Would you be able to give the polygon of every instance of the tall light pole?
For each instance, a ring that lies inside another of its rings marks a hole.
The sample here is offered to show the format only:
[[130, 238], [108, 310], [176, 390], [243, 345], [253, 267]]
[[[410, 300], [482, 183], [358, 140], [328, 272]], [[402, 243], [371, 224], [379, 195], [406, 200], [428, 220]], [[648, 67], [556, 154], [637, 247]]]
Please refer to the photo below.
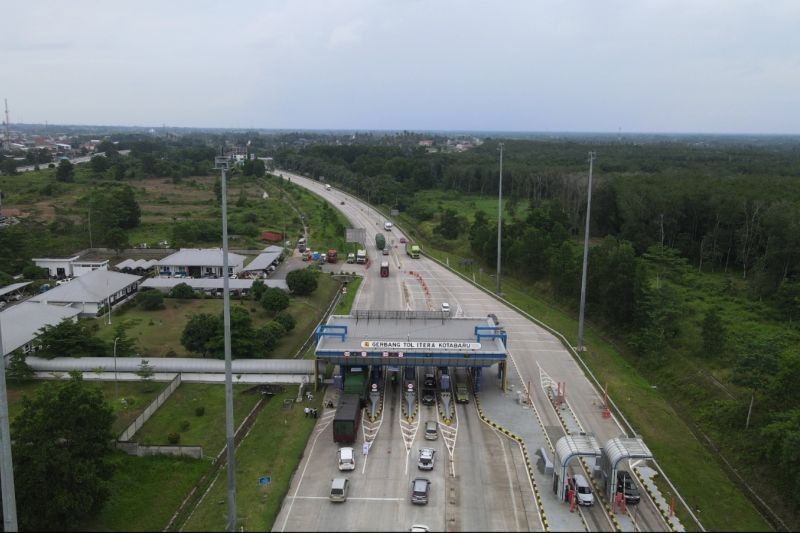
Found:
[[113, 347], [114, 370], [115, 392], [115, 402], [119, 398], [118, 393], [118, 388], [117, 367], [117, 358], [116, 354], [117, 342], [119, 339], [119, 337], [115, 337]]
[[2, 341], [2, 324], [0, 324], [0, 446], [3, 446], [0, 450], [0, 484], [2, 489], [3, 531], [14, 532], [18, 531], [12, 456], [6, 383], [5, 376], [5, 353]]
[[589, 239], [592, 184], [593, 163], [596, 154], [593, 151], [589, 153], [589, 170], [586, 217], [585, 226], [582, 278], [580, 300], [578, 343], [577, 347], [580, 352], [584, 349], [584, 319], [586, 292], [588, 263], [588, 249]]
[[226, 181], [226, 171], [230, 166], [230, 159], [219, 155], [215, 160], [215, 168], [221, 171], [222, 232], [223, 250], [223, 299], [224, 339], [225, 373], [225, 397], [227, 464], [228, 498], [228, 516], [227, 531], [232, 532], [236, 531], [236, 500], [234, 435], [232, 387], [231, 335], [229, 287], [228, 256], [227, 202]]
[[503, 157], [504, 143], [500, 142], [499, 145], [500, 154], [499, 177], [498, 215], [497, 246], [497, 266], [496, 289], [496, 293], [499, 297], [501, 294], [501, 250], [502, 228], [502, 192], [503, 170]]

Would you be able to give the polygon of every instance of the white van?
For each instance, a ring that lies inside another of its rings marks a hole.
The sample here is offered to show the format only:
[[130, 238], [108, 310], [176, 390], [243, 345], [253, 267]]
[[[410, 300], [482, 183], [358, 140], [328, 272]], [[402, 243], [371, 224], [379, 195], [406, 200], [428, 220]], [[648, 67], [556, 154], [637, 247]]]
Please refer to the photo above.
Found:
[[331, 490], [329, 497], [331, 501], [338, 502], [345, 502], [347, 498], [347, 494], [349, 489], [349, 480], [346, 478], [336, 478], [332, 480]]
[[588, 506], [592, 506], [594, 503], [594, 495], [591, 486], [584, 476], [580, 474], [577, 474], [573, 476], [574, 487], [576, 492], [577, 502], [579, 505]]
[[350, 471], [355, 469], [354, 451], [352, 447], [342, 447], [337, 452], [337, 457], [338, 469], [341, 471]]
[[386, 221], [384, 224], [384, 230], [389, 231], [391, 230], [393, 226], [392, 222]]

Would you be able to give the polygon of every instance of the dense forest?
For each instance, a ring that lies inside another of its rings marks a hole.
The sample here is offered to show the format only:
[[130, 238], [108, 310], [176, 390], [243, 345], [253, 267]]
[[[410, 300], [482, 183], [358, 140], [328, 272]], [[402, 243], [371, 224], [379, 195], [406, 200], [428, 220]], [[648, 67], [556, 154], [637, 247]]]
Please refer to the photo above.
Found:
[[[590, 144], [582, 141], [504, 141], [503, 188], [505, 207], [502, 247], [504, 273], [537, 286], [562, 306], [574, 309], [579, 301], [583, 230], [587, 196], [588, 152], [595, 151], [587, 305], [587, 314], [613, 338], [622, 342], [641, 368], [673, 385], [671, 391], [705, 433], [713, 435], [738, 464], [754, 467], [763, 459], [781, 466], [774, 475], [775, 487], [796, 505], [800, 503], [800, 420], [800, 398], [795, 393], [800, 363], [797, 322], [800, 312], [800, 145], [789, 142], [754, 144], [731, 138], [718, 143], [654, 142], [639, 144], [610, 140]], [[498, 142], [490, 139], [465, 153], [433, 152], [417, 147], [365, 146], [312, 146], [302, 150], [282, 150], [275, 155], [279, 166], [329, 181], [376, 204], [399, 209], [420, 226], [430, 225], [432, 241], [448, 250], [449, 244], [465, 240], [472, 255], [490, 272], [496, 263], [497, 212], [473, 208], [478, 198], [497, 197], [499, 181]], [[680, 383], [686, 360], [705, 366], [710, 374], [724, 376], [725, 395]], [[430, 191], [446, 191], [462, 203], [423, 200]], [[757, 407], [748, 415], [751, 399]]]

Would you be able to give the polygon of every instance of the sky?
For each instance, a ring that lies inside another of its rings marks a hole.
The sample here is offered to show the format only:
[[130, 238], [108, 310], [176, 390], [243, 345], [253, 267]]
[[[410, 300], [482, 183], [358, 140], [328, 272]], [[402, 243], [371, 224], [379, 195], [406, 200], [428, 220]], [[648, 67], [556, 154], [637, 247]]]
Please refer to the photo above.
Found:
[[795, 0], [552, 0], [431, 0], [91, 1], [16, 2], [4, 9], [0, 46], [0, 98], [7, 98], [12, 122], [144, 126], [304, 129], [460, 130], [483, 131], [798, 134], [800, 127], [800, 2]]

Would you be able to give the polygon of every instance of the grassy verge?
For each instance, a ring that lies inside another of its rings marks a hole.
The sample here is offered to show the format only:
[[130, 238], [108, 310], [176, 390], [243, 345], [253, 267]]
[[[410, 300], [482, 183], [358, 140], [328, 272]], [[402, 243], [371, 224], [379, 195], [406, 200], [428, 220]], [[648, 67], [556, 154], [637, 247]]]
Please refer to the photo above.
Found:
[[[168, 443], [168, 434], [173, 433], [180, 433], [180, 445], [198, 445], [203, 447], [204, 456], [212, 458], [221, 450], [225, 442], [225, 387], [221, 384], [192, 384], [182, 383], [161, 408], [151, 417], [134, 438], [138, 443], [151, 445]], [[238, 425], [257, 402], [261, 395], [244, 392], [253, 387], [249, 385], [234, 385], [234, 425]], [[205, 409], [203, 416], [197, 416], [195, 411], [199, 406]], [[189, 422], [189, 428], [182, 429], [183, 422]]]
[[297, 321], [294, 329], [285, 336], [280, 339], [274, 351], [274, 357], [285, 358], [293, 357], [316, 327], [333, 299], [336, 295], [339, 285], [332, 277], [321, 273], [318, 277], [318, 288], [308, 297], [292, 296], [288, 311]]
[[345, 315], [350, 313], [353, 303], [363, 280], [361, 277], [354, 277], [347, 285], [347, 292], [337, 305], [337, 306], [333, 313], [340, 315]]
[[[309, 437], [314, 427], [315, 420], [303, 416], [302, 406], [296, 405], [287, 411], [283, 407], [283, 400], [297, 397], [296, 387], [289, 387], [283, 392], [271, 398], [260, 413], [249, 435], [241, 444], [236, 453], [237, 505], [240, 526], [249, 531], [270, 531], [289, 487], [292, 476], [299, 464]], [[227, 512], [226, 497], [227, 486], [225, 475], [219, 475], [209, 493], [195, 511], [183, 529], [187, 531], [221, 531], [225, 529]], [[258, 483], [261, 476], [270, 476], [271, 484], [263, 486]], [[319, 408], [323, 394], [317, 394], [311, 405]], [[280, 443], [279, 447], [265, 443]]]
[[[106, 401], [112, 408], [115, 418], [112, 428], [113, 433], [117, 435], [130, 425], [141, 412], [150, 404], [167, 384], [157, 383], [150, 385], [139, 382], [117, 382], [119, 398], [125, 398], [127, 406], [116, 400], [115, 382], [91, 382], [91, 385], [100, 389]], [[8, 394], [9, 416], [12, 421], [18, 415], [22, 408], [21, 401], [24, 396], [33, 397], [46, 382], [41, 380], [22, 384], [9, 383], [7, 390]]]
[[193, 485], [201, 475], [211, 467], [207, 461], [159, 456], [149, 457], [135, 457], [116, 451], [111, 458], [115, 469], [111, 484], [111, 497], [99, 515], [81, 525], [80, 530], [89, 531], [162, 531], [174, 512]]

